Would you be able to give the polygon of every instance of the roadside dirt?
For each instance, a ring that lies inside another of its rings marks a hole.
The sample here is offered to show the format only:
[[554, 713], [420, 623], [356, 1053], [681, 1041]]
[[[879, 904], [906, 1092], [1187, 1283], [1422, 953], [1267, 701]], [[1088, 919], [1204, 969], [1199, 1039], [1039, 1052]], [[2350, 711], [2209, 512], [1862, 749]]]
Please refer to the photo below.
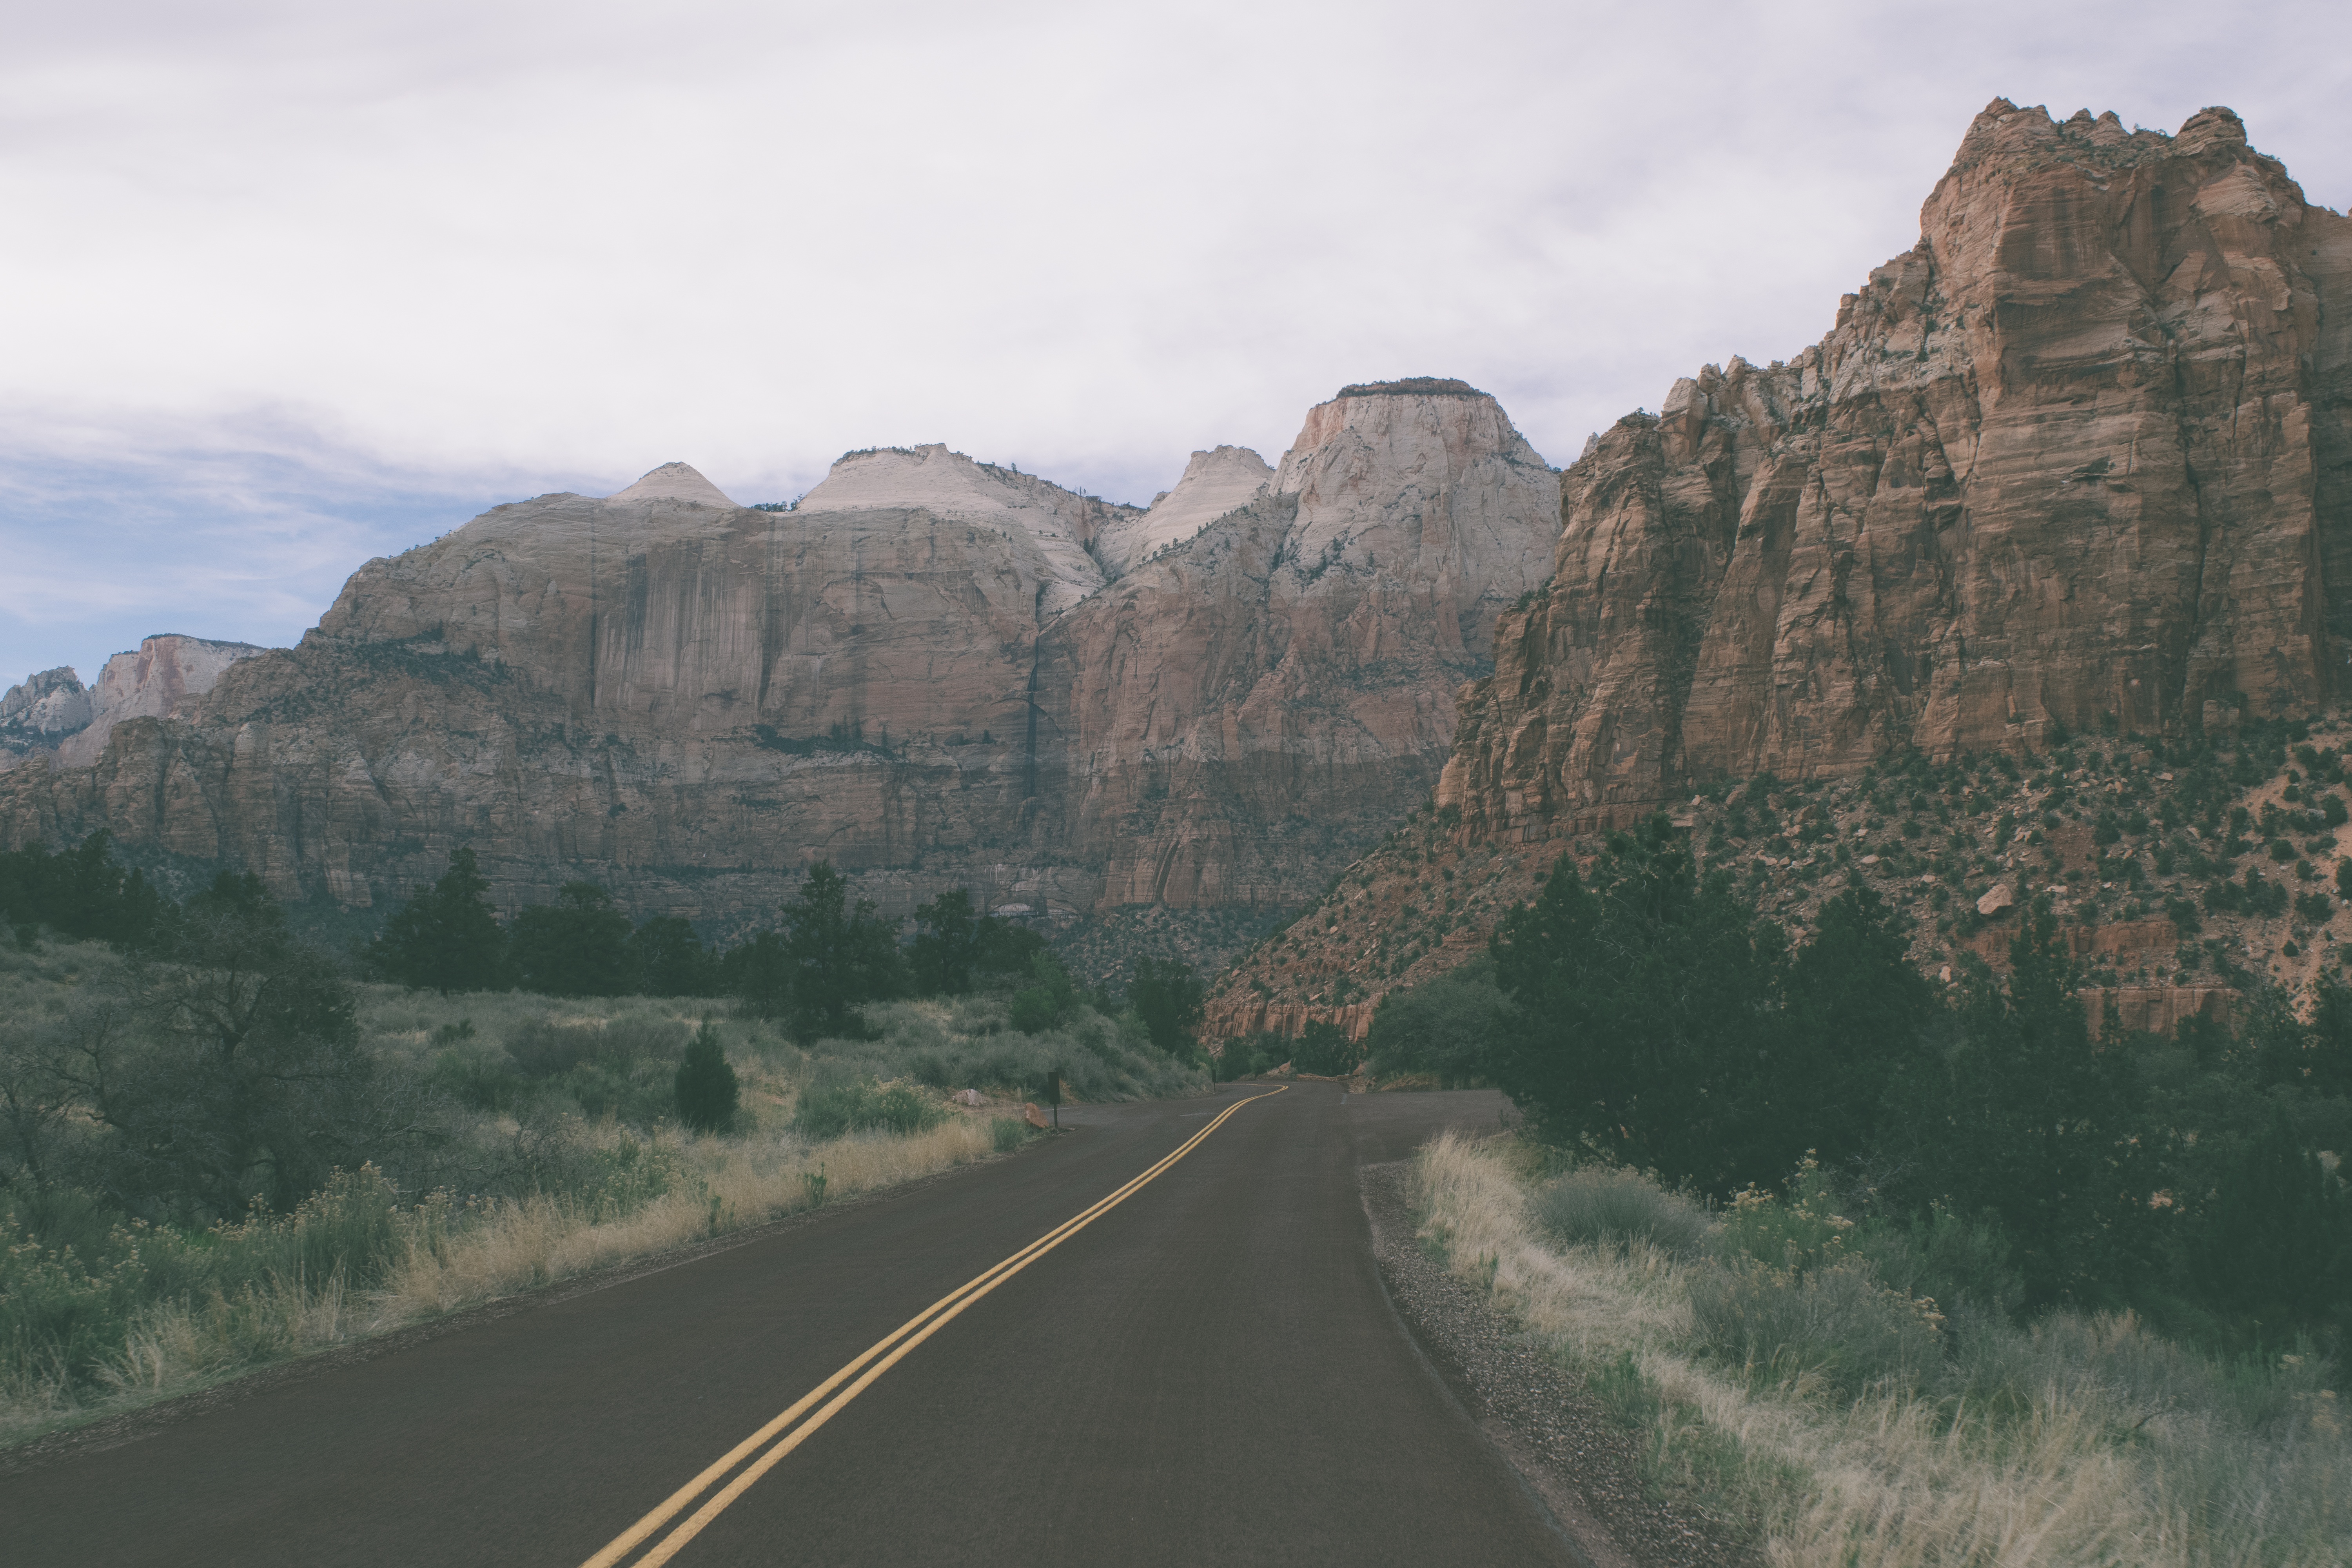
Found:
[[1641, 1435], [1617, 1423], [1585, 1391], [1580, 1381], [1468, 1285], [1454, 1277], [1422, 1251], [1407, 1197], [1408, 1162], [1361, 1166], [1358, 1176], [1378, 1263], [1393, 1304], [1424, 1354], [1467, 1409], [1596, 1568], [1760, 1568], [1762, 1560], [1749, 1544], [1727, 1538], [1719, 1525], [1688, 1504], [1654, 1495], [1640, 1477]]

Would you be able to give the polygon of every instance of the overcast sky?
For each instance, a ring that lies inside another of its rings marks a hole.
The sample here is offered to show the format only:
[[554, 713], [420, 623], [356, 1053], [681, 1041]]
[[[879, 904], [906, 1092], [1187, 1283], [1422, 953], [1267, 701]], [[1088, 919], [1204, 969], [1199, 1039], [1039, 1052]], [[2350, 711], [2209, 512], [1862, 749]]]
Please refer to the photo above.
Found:
[[1137, 503], [1173, 482], [1192, 448], [1234, 441], [1278, 458], [1308, 406], [1351, 380], [1454, 374], [1489, 389], [1552, 462], [1705, 362], [1786, 359], [1829, 329], [1840, 296], [1916, 238], [1918, 208], [1976, 112], [1995, 95], [2170, 131], [2202, 105], [2229, 103], [2321, 205], [2352, 204], [2352, 5], [2072, 4], [1435, 5], [692, 4], [20, 4], [0, 68], [0, 684], [60, 662], [93, 679], [105, 656], [160, 630], [283, 645], [310, 625], [361, 561], [429, 540], [493, 503], [561, 489], [606, 494], [663, 460], [687, 459], [742, 502], [796, 496], [846, 448], [932, 441]]

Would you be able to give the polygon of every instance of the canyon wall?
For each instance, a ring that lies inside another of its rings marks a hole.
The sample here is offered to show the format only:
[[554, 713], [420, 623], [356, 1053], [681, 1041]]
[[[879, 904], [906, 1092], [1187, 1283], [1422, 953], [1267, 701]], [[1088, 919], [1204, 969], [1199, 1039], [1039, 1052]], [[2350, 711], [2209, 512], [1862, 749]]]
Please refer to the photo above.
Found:
[[1995, 101], [1975, 121], [1921, 212], [1921, 241], [1843, 300], [1830, 335], [1785, 364], [1710, 366], [1593, 439], [1561, 477], [1561, 531], [1551, 581], [1498, 618], [1494, 673], [1467, 689], [1435, 804], [1302, 918], [1223, 977], [1209, 1003], [1212, 1036], [1328, 1019], [1359, 1031], [1383, 989], [1421, 983], [1467, 960], [1561, 849], [1725, 777], [1835, 778], [1911, 746], [1933, 756], [2042, 750], [2061, 730], [2184, 733], [2234, 724], [2242, 714], [2313, 713], [2344, 700], [2352, 640], [2352, 219], [2314, 205], [2226, 108], [2201, 110], [2173, 136]]
[[1558, 480], [1489, 398], [1457, 382], [1355, 386], [1315, 410], [1278, 472], [1241, 447], [1196, 454], [1181, 482], [1148, 509], [1118, 506], [935, 447], [850, 453], [793, 510], [741, 509], [686, 464], [667, 464], [612, 498], [554, 495], [497, 508], [430, 545], [363, 566], [300, 646], [234, 663], [201, 699], [117, 722], [86, 765], [24, 767], [0, 779], [0, 838], [62, 842], [104, 825], [135, 854], [257, 871], [279, 896], [370, 909], [402, 896], [470, 844], [507, 906], [540, 901], [572, 877], [602, 879], [636, 913], [681, 913], [722, 931], [767, 915], [817, 858], [830, 858], [890, 913], [961, 885], [993, 907], [1066, 919], [1128, 905], [1297, 907], [1433, 786], [1454, 730], [1454, 692], [1484, 669], [1499, 611], [1543, 578], [1557, 531]]
[[1979, 117], [1922, 211], [1922, 239], [1843, 301], [1832, 333], [1787, 364], [1711, 366], [1592, 441], [1563, 477], [1562, 534], [1549, 591], [1501, 622], [1495, 674], [1469, 698], [1440, 793], [1473, 837], [1528, 837], [1615, 820], [1719, 774], [1843, 773], [1905, 745], [1934, 753], [2035, 747], [2054, 725], [2166, 731], [2227, 722], [2239, 711], [2305, 711], [2340, 692], [2352, 599], [2352, 219], [2309, 205], [2280, 163], [2252, 150], [2234, 113], [2208, 109], [2171, 138], [2084, 112], [2063, 122], [1998, 100]]
[[110, 657], [95, 688], [84, 688], [72, 668], [60, 668], [38, 673], [0, 698], [0, 772], [34, 761], [54, 760], [71, 767], [89, 766], [100, 753], [115, 725], [127, 718], [178, 716], [211, 689], [228, 665], [266, 651], [257, 646], [168, 634], [143, 638], [138, 649]]

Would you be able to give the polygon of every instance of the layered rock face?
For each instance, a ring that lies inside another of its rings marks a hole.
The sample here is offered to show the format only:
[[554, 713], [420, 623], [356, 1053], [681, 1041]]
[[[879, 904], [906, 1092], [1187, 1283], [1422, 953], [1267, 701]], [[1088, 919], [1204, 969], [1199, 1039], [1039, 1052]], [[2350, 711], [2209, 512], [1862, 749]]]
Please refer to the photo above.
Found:
[[[2208, 109], [2171, 138], [2083, 113], [2065, 121], [1998, 100], [1978, 117], [1922, 212], [1922, 239], [1843, 300], [1832, 333], [1788, 364], [1710, 367], [1596, 438], [1562, 476], [1561, 531], [1552, 581], [1498, 621], [1494, 674], [1466, 690], [1434, 814], [1368, 858], [1314, 912], [1230, 971], [1209, 1003], [1213, 1035], [1328, 1019], [1360, 1030], [1382, 989], [1425, 981], [1478, 952], [1498, 912], [1527, 897], [1564, 843], [1677, 800], [1719, 776], [1835, 777], [1909, 745], [1934, 755], [2040, 749], [2057, 727], [2172, 732], [2233, 723], [2240, 713], [2308, 712], [2343, 697], [2352, 623], [2352, 219], [2308, 205], [2279, 163], [2252, 151], [2234, 113]], [[1396, 937], [1406, 912], [1422, 941]]]
[[88, 726], [92, 717], [92, 699], [72, 668], [61, 667], [35, 674], [0, 696], [0, 772], [16, 765], [33, 755], [53, 755], [59, 742]]
[[1563, 477], [1563, 531], [1549, 592], [1502, 621], [1494, 677], [1471, 697], [1440, 794], [1475, 836], [1535, 837], [1613, 820], [1717, 774], [1841, 773], [1906, 744], [1935, 753], [2034, 747], [2053, 724], [2171, 731], [2318, 704], [2346, 679], [2338, 639], [2352, 626], [2352, 220], [2309, 205], [2279, 163], [2251, 150], [2235, 114], [2209, 109], [2170, 138], [2083, 113], [2065, 122], [1998, 100], [1978, 118], [1922, 212], [1922, 241], [1844, 300], [1831, 335], [1787, 365], [1712, 367], [1675, 386], [1658, 416], [1633, 415], [1597, 438]]
[[1294, 905], [1428, 794], [1452, 736], [1458, 684], [1476, 673], [1503, 609], [1540, 580], [1552, 537], [1558, 479], [1490, 398], [1456, 381], [1351, 387], [1313, 411], [1265, 494], [1134, 571], [1053, 629], [1040, 659], [1041, 689], [1071, 726], [1066, 740], [1073, 841], [1105, 847], [1105, 903]]
[[90, 768], [19, 772], [0, 782], [0, 830], [11, 843], [110, 827], [133, 849], [257, 870], [278, 893], [365, 907], [402, 895], [471, 844], [507, 904], [537, 900], [573, 876], [601, 879], [639, 913], [679, 912], [722, 930], [771, 911], [816, 858], [830, 858], [892, 913], [959, 885], [996, 907], [1066, 916], [1138, 901], [1297, 905], [1433, 785], [1453, 729], [1453, 691], [1480, 672], [1496, 614], [1546, 573], [1557, 525], [1557, 479], [1486, 395], [1450, 383], [1411, 393], [1357, 388], [1317, 410], [1278, 478], [1243, 448], [1206, 452], [1151, 510], [1117, 506], [934, 447], [852, 453], [790, 511], [740, 509], [685, 464], [668, 465], [610, 499], [557, 495], [495, 509], [430, 546], [365, 565], [300, 647], [238, 663], [183, 718], [121, 723]]
[[52, 759], [68, 767], [87, 767], [100, 756], [115, 725], [129, 718], [177, 716], [210, 689], [231, 663], [268, 651], [256, 646], [164, 634], [142, 639], [140, 648], [110, 657], [95, 689], [84, 689], [72, 668], [53, 669], [35, 676], [0, 700], [0, 772], [31, 760]]

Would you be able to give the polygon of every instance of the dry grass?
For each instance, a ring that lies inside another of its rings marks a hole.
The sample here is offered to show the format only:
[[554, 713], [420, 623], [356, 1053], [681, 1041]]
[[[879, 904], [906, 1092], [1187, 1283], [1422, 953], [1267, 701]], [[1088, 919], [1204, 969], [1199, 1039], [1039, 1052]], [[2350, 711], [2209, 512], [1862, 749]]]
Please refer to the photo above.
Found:
[[342, 1345], [460, 1310], [990, 1157], [996, 1148], [992, 1119], [961, 1115], [912, 1137], [861, 1132], [814, 1146], [787, 1133], [735, 1138], [683, 1136], [665, 1128], [644, 1141], [610, 1123], [575, 1132], [618, 1173], [595, 1189], [456, 1205], [445, 1198], [394, 1211], [390, 1264], [376, 1289], [352, 1290], [341, 1270], [322, 1279], [275, 1273], [261, 1283], [159, 1301], [139, 1310], [93, 1390], [37, 1363], [18, 1364], [0, 1392], [0, 1443], [13, 1442], [194, 1390], [254, 1367]]
[[[576, 1200], [540, 1196], [498, 1205], [475, 1222], [442, 1235], [422, 1226], [372, 1307], [375, 1328], [389, 1328], [682, 1246], [807, 1208], [815, 1201], [809, 1177], [823, 1173], [824, 1202], [873, 1191], [988, 1157], [992, 1152], [991, 1126], [979, 1119], [959, 1117], [908, 1138], [861, 1132], [813, 1147], [788, 1137], [758, 1142], [709, 1138], [676, 1142], [682, 1173], [667, 1191], [617, 1219], [594, 1221]], [[672, 1143], [666, 1132], [656, 1148]]]
[[2329, 1392], [2297, 1381], [2292, 1363], [2252, 1394], [2125, 1318], [2051, 1318], [2025, 1330], [1993, 1321], [1976, 1325], [1946, 1384], [1968, 1390], [1958, 1396], [1878, 1384], [1845, 1396], [1805, 1367], [1731, 1368], [1704, 1352], [1691, 1306], [1692, 1284], [1715, 1263], [1679, 1258], [1649, 1244], [1561, 1246], [1547, 1238], [1529, 1205], [1529, 1183], [1504, 1145], [1446, 1135], [1424, 1149], [1416, 1167], [1427, 1236], [1445, 1248], [1450, 1265], [1545, 1338], [1627, 1417], [1645, 1426], [1654, 1472], [1692, 1487], [1756, 1530], [1773, 1564], [2033, 1568], [2105, 1563], [2178, 1568], [2339, 1564], [2352, 1560], [2352, 1443]]

